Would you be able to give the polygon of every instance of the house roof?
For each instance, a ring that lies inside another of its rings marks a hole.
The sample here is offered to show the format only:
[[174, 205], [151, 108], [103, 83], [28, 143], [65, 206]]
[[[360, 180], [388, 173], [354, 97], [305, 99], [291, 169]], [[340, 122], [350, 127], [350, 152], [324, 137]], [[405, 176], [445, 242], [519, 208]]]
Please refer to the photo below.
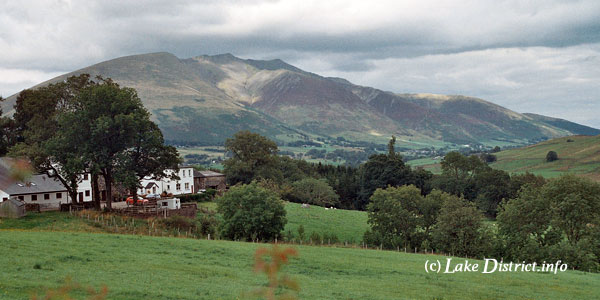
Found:
[[18, 207], [25, 206], [25, 203], [13, 198], [11, 198], [7, 200], [2, 202], [3, 203], [10, 203], [15, 206]]
[[150, 182], [144, 187], [147, 189], [152, 188], [152, 186], [157, 186], [158, 188], [158, 185], [154, 182]]
[[14, 182], [2, 188], [2, 192], [3, 191], [12, 196], [14, 195], [33, 194], [56, 192], [66, 192], [67, 190], [62, 184], [61, 182], [54, 178], [51, 178], [44, 174], [34, 174], [24, 182]]
[[211, 171], [202, 171], [194, 170], [194, 177], [219, 177], [224, 176], [226, 175], [217, 172]]

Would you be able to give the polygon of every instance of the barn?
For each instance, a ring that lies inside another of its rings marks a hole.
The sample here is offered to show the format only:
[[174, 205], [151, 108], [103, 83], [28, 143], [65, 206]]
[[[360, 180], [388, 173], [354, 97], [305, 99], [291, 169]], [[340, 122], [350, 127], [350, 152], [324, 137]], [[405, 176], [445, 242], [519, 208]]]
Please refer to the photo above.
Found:
[[211, 171], [202, 171], [194, 170], [194, 185], [198, 192], [211, 188], [216, 190], [220, 193], [226, 189], [226, 179], [225, 175], [217, 172]]

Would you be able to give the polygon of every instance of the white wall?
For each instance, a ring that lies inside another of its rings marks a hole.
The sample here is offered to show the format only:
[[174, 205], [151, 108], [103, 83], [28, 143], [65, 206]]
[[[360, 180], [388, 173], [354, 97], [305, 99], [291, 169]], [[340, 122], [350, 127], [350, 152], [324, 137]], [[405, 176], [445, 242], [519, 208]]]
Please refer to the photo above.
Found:
[[[160, 180], [155, 180], [148, 177], [143, 179], [141, 182], [142, 188], [138, 190], [138, 194], [145, 195], [153, 192], [151, 190], [149, 191], [145, 189], [146, 185], [152, 182], [156, 183], [157, 187], [157, 194], [161, 194], [163, 192], [170, 193], [174, 195], [189, 194], [195, 192], [194, 186], [193, 169], [192, 167], [181, 167], [178, 173], [180, 180], [172, 180], [168, 178], [164, 178]], [[173, 171], [171, 170], [167, 170], [165, 172], [167, 175], [171, 175]], [[179, 183], [179, 189], [176, 188]]]
[[4, 201], [4, 199], [5, 197], [7, 201], [10, 197], [10, 195], [5, 192], [1, 190], [0, 191], [0, 203]]
[[88, 172], [88, 174], [82, 176], [82, 180], [78, 185], [78, 197], [77, 201], [72, 201], [74, 202], [78, 202], [79, 200], [79, 194], [83, 192], [83, 196], [84, 202], [92, 201], [92, 195], [91, 180], [91, 176]]
[[[34, 194], [20, 195], [16, 194], [12, 195], [9, 195], [9, 197], [14, 197], [20, 199], [22, 197], [25, 203], [35, 203], [39, 204], [43, 208], [60, 208], [60, 203], [70, 203], [68, 194], [65, 190], [64, 192], [58, 192], [44, 193]], [[37, 200], [32, 200], [33, 195], [37, 196]], [[48, 194], [49, 199], [45, 200], [45, 194]], [[61, 198], [58, 198], [57, 194], [61, 194]], [[7, 193], [1, 192], [5, 195]]]

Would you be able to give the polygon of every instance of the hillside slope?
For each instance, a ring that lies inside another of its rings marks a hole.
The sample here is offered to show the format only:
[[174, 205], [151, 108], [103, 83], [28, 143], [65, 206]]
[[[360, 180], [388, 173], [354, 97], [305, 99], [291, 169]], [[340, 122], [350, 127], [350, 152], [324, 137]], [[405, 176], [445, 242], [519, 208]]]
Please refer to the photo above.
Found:
[[[396, 94], [353, 84], [341, 78], [328, 78], [304, 71], [277, 59], [268, 61], [243, 59], [227, 54], [180, 59], [169, 53], [163, 52], [122, 57], [96, 64], [53, 79], [38, 86], [63, 80], [68, 76], [84, 73], [109, 77], [122, 85], [135, 88], [164, 133], [167, 140], [175, 143], [209, 145], [219, 144], [239, 130], [248, 129], [281, 141], [320, 137], [327, 139], [341, 136], [351, 140], [373, 141], [384, 144], [393, 133], [404, 143], [424, 146], [456, 143], [511, 144], [524, 144], [553, 137], [593, 132], [595, 129], [557, 119], [534, 115], [520, 114], [486, 101], [472, 97], [423, 94]], [[10, 112], [17, 98], [13, 94], [3, 105], [4, 112]]]
[[[108, 289], [108, 299], [241, 299], [244, 294], [266, 285], [267, 277], [253, 272], [254, 252], [260, 247], [271, 247], [267, 244], [126, 235], [62, 232], [8, 231], [0, 231], [4, 242], [0, 244], [0, 261], [4, 272], [0, 273], [0, 299], [29, 299], [34, 292], [42, 293], [49, 288], [58, 288], [67, 276], [85, 286], [92, 286], [97, 289], [105, 284]], [[459, 272], [455, 274], [426, 273], [423, 267], [426, 261], [445, 260], [445, 256], [402, 253], [388, 251], [294, 245], [298, 252], [282, 270], [300, 285], [299, 299], [465, 299], [465, 291], [469, 291], [469, 299], [593, 299], [600, 291], [598, 274], [569, 271], [557, 275], [539, 272], [496, 272], [489, 274], [478, 272]], [[452, 264], [464, 263], [465, 259], [453, 258]], [[483, 267], [483, 262], [469, 259], [470, 264], [478, 263]]]
[[[491, 164], [491, 167], [511, 172], [523, 172], [528, 171], [546, 177], [557, 177], [563, 174], [568, 173], [578, 174], [600, 182], [600, 135], [596, 136], [573, 136], [554, 139], [537, 144], [521, 148], [508, 150], [497, 153], [497, 162]], [[549, 151], [554, 151], [558, 153], [559, 160], [552, 162], [546, 162], [545, 158]]]

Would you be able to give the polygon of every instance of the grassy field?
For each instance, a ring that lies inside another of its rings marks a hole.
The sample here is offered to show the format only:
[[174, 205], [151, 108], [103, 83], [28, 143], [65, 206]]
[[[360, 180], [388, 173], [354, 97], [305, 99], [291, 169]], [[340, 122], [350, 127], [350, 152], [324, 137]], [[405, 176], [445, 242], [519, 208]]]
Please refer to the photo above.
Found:
[[344, 210], [339, 209], [333, 210], [325, 210], [325, 208], [317, 206], [312, 206], [309, 208], [301, 208], [301, 205], [296, 203], [286, 203], [286, 209], [288, 222], [284, 231], [290, 230], [294, 235], [298, 235], [298, 226], [303, 225], [307, 238], [313, 231], [322, 236], [324, 234], [335, 234], [342, 243], [346, 241], [350, 243], [360, 243], [364, 233], [369, 227], [367, 223], [367, 213], [362, 211]]
[[[0, 233], [0, 263], [3, 267], [0, 277], [0, 299], [27, 299], [32, 292], [60, 286], [67, 276], [80, 283], [98, 288], [105, 284], [109, 289], [108, 299], [241, 299], [241, 295], [265, 284], [267, 279], [252, 272], [254, 251], [262, 244], [187, 239], [92, 233], [40, 232], [3, 229]], [[446, 258], [433, 255], [409, 254], [388, 251], [308, 246], [295, 246], [299, 253], [283, 271], [297, 280], [301, 288], [300, 299], [497, 299], [592, 299], [600, 293], [600, 275], [569, 271], [557, 274], [537, 273], [483, 273], [427, 274], [423, 267], [427, 260]]]
[[[368, 228], [366, 212], [361, 211], [345, 210], [338, 209], [334, 210], [325, 210], [325, 208], [317, 206], [312, 206], [309, 208], [301, 208], [301, 204], [287, 202], [285, 206], [288, 222], [284, 230], [286, 232], [291, 231], [297, 238], [298, 232], [298, 228], [301, 224], [304, 227], [306, 239], [314, 232], [318, 233], [321, 237], [324, 234], [335, 234], [341, 243], [345, 242], [358, 244], [362, 241], [363, 235]], [[216, 210], [216, 203], [212, 202], [205, 202], [198, 205], [212, 210]]]
[[[490, 166], [513, 173], [521, 173], [526, 171], [549, 178], [557, 177], [563, 174], [568, 173], [578, 174], [595, 180], [600, 182], [600, 136], [570, 136], [547, 141], [534, 145], [521, 148], [502, 151], [496, 154], [498, 160]], [[554, 151], [558, 153], [559, 160], [552, 162], [545, 162], [546, 154], [550, 151]], [[573, 142], [566, 142], [569, 140]]]
[[441, 167], [440, 162], [441, 158], [437, 159], [431, 158], [421, 158], [423, 159], [418, 159], [407, 161], [407, 164], [414, 168], [419, 167], [420, 167], [431, 172], [435, 174], [441, 174]]

